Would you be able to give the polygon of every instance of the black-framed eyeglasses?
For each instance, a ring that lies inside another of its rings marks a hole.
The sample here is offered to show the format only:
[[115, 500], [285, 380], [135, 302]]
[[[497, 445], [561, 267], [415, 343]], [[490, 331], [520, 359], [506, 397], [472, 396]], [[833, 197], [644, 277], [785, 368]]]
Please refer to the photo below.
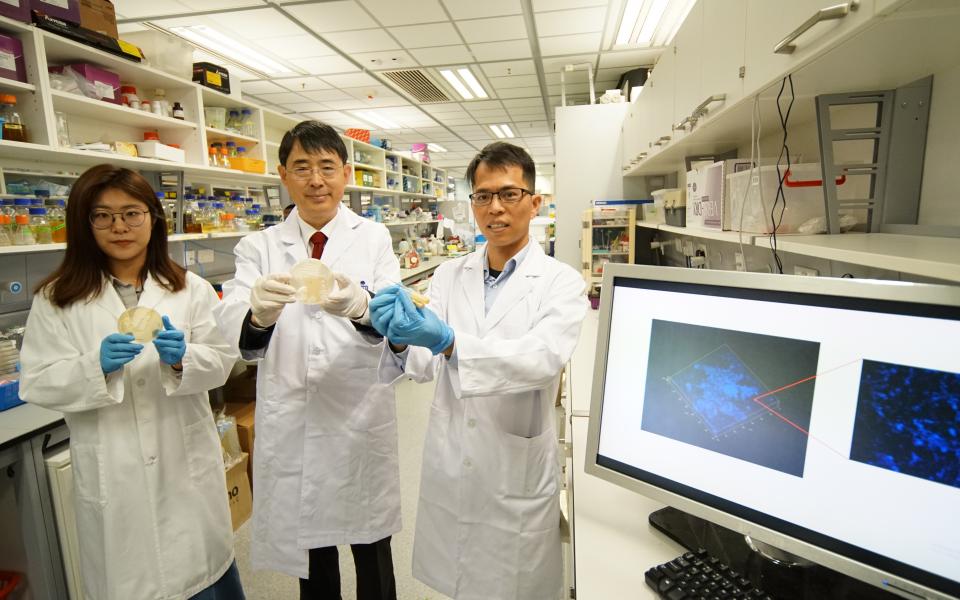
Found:
[[325, 165], [318, 167], [299, 166], [288, 170], [293, 178], [302, 181], [310, 180], [314, 174], [318, 174], [322, 179], [327, 180], [335, 178], [338, 174], [342, 172], [342, 166]]
[[522, 188], [512, 187], [508, 187], [495, 192], [477, 192], [469, 195], [469, 198], [474, 206], [482, 206], [490, 204], [495, 196], [499, 198], [500, 202], [506, 204], [513, 204], [518, 202], [523, 198], [524, 194], [533, 194], [533, 192]]
[[113, 226], [115, 216], [119, 215], [122, 221], [127, 225], [131, 227], [138, 227], [144, 224], [146, 214], [150, 214], [150, 210], [128, 209], [120, 212], [112, 212], [104, 210], [94, 210], [90, 215], [89, 219], [91, 224], [95, 229], [102, 230], [108, 229]]

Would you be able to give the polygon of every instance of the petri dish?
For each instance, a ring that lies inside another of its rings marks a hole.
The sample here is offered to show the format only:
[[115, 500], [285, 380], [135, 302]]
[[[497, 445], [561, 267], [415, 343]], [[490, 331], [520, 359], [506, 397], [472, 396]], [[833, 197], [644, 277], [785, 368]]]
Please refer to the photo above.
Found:
[[291, 285], [297, 289], [296, 297], [299, 302], [306, 304], [318, 304], [324, 300], [332, 289], [334, 282], [333, 272], [318, 259], [309, 258], [296, 264], [291, 270]]
[[163, 325], [161, 315], [151, 308], [137, 306], [129, 309], [122, 313], [118, 319], [118, 332], [134, 335], [136, 341], [143, 343], [149, 342], [153, 339], [157, 332], [163, 329]]
[[414, 290], [410, 290], [410, 297], [412, 301], [418, 308], [422, 308], [427, 305], [430, 301], [428, 297]]

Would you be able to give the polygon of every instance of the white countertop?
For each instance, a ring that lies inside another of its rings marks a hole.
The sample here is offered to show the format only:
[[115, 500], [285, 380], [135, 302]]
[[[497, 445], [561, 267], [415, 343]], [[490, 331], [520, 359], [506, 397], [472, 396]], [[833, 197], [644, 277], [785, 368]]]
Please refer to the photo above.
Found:
[[599, 310], [588, 309], [586, 316], [583, 321], [578, 342], [570, 361], [570, 367], [568, 375], [568, 396], [571, 400], [570, 408], [573, 414], [585, 416], [589, 413], [593, 380], [593, 375], [599, 319]]
[[411, 269], [405, 269], [401, 268], [401, 281], [405, 283], [409, 280], [418, 276], [431, 272], [441, 264], [456, 257], [444, 256], [431, 256], [430, 260], [422, 261], [418, 267]]
[[63, 414], [28, 403], [0, 412], [0, 448], [16, 439], [57, 424], [63, 420]]

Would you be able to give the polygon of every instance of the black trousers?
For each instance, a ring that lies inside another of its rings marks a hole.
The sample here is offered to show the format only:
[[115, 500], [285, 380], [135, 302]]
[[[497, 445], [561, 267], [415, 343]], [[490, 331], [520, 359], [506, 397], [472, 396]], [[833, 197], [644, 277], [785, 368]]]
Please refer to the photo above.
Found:
[[[370, 544], [355, 544], [351, 545], [356, 570], [357, 588], [357, 600], [396, 600], [396, 590], [390, 543], [391, 536]], [[339, 562], [337, 546], [309, 549], [309, 579], [300, 579], [300, 600], [341, 600]]]

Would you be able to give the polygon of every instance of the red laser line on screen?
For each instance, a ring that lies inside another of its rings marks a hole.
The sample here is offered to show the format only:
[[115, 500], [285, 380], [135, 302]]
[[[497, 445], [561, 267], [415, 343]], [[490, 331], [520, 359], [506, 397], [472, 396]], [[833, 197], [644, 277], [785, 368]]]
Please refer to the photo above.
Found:
[[760, 401], [763, 398], [791, 388], [813, 380], [821, 376], [859, 362], [860, 358], [855, 360], [845, 363], [824, 371], [801, 379], [755, 397], [750, 399], [775, 416], [794, 428], [801, 432], [809, 438], [821, 444], [829, 450], [846, 459], [845, 455], [828, 444], [814, 436], [807, 430], [792, 421], [772, 408]]

